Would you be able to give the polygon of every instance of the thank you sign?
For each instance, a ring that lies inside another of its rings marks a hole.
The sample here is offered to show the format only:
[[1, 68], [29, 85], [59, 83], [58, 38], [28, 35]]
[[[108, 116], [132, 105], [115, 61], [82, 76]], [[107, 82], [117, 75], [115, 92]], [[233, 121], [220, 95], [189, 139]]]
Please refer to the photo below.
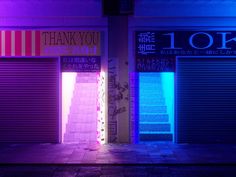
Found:
[[137, 31], [135, 34], [136, 41], [135, 45], [136, 65], [136, 71], [175, 71], [175, 60], [176, 56], [225, 56], [236, 55], [236, 31]]
[[99, 56], [100, 54], [100, 32], [98, 31], [61, 31], [55, 30], [57, 31], [41, 31], [40, 33], [41, 45], [41, 55], [44, 56], [69, 56], [67, 55], [73, 56], [77, 55], [78, 56]]

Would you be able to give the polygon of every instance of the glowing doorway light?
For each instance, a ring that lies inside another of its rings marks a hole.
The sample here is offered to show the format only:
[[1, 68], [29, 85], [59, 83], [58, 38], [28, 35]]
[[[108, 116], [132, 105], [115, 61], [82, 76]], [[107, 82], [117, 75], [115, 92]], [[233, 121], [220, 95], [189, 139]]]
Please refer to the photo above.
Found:
[[139, 141], [173, 141], [174, 135], [174, 72], [161, 72], [163, 73], [155, 72], [143, 73], [139, 72], [139, 99], [138, 103], [139, 109]]
[[106, 141], [105, 136], [105, 103], [105, 72], [101, 71], [99, 75], [98, 73], [98, 97], [97, 104], [98, 102], [97, 110], [98, 114], [97, 125], [97, 139], [100, 144], [105, 144]]
[[[169, 116], [169, 121], [171, 126], [171, 130], [170, 132], [174, 135], [174, 103], [174, 72], [162, 72], [161, 75], [162, 81], [162, 85], [164, 93], [164, 95], [166, 102], [167, 108], [167, 112]], [[174, 137], [176, 136], [173, 136], [173, 140], [174, 142]]]
[[73, 72], [63, 72], [62, 75], [62, 142], [64, 142], [64, 135], [66, 131], [66, 125], [68, 121], [68, 116], [70, 112], [71, 101], [73, 96], [73, 92], [76, 80], [76, 77], [77, 73]]

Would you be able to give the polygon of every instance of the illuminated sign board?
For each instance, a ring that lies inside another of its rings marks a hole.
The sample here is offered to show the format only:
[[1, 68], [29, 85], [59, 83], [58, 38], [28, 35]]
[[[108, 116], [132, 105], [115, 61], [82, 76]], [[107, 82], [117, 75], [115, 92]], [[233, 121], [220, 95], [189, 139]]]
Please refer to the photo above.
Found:
[[65, 55], [66, 56], [70, 55], [73, 56], [77, 55], [84, 56], [99, 56], [100, 54], [100, 32], [96, 31], [41, 31], [41, 55], [52, 56], [58, 55], [59, 56]]
[[136, 70], [145, 72], [158, 71], [175, 71], [175, 57], [178, 56], [225, 56], [236, 55], [236, 31], [137, 31], [135, 34], [135, 46], [136, 66]]
[[61, 71], [64, 72], [100, 72], [101, 68], [101, 57], [97, 56], [62, 56], [61, 59]]
[[46, 31], [36, 30], [2, 30], [0, 33], [0, 56], [61, 56], [101, 56], [101, 46], [100, 31], [89, 31], [91, 30], [83, 31], [79, 31], [67, 30], [63, 31], [59, 30], [50, 30]]

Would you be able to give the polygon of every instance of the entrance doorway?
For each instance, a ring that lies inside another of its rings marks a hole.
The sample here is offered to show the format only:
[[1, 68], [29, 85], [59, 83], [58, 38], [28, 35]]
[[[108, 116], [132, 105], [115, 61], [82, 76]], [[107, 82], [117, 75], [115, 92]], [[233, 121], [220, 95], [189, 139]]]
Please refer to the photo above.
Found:
[[155, 72], [147, 72], [149, 73], [139, 72], [139, 103], [138, 107], [139, 111], [139, 141], [173, 141], [174, 133], [174, 72], [165, 72], [161, 73]]
[[99, 111], [98, 113], [99, 103], [98, 99], [99, 95], [99, 73], [93, 72], [88, 73], [84, 72], [79, 73], [75, 73], [63, 72], [62, 75], [62, 142], [67, 143], [93, 143], [97, 142], [98, 117]]

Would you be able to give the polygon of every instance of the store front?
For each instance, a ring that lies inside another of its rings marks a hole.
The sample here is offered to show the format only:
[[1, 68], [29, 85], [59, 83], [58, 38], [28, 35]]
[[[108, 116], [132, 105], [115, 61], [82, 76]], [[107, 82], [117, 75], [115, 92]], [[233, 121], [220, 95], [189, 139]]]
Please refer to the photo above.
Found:
[[134, 133], [133, 138], [135, 142], [164, 141], [171, 141], [179, 143], [235, 143], [234, 135], [236, 135], [235, 127], [236, 123], [235, 115], [236, 89], [235, 81], [236, 79], [236, 69], [235, 65], [236, 53], [235, 43], [236, 39], [236, 35], [235, 31], [202, 31], [190, 30], [186, 31], [176, 30], [157, 31], [151, 30], [149, 31], [135, 31], [135, 73], [132, 78], [134, 101], [133, 108], [134, 111], [133, 126]]
[[105, 86], [106, 78], [102, 58], [105, 58], [101, 54], [101, 36], [99, 31], [65, 30], [66, 31], [54, 30], [42, 31], [26, 30], [9, 30], [5, 31], [1, 31], [0, 40], [0, 53], [1, 57], [0, 62], [0, 96], [1, 94], [0, 102], [1, 106], [0, 111], [0, 142], [27, 142], [56, 143], [60, 142], [67, 143], [105, 143], [106, 139]]
[[98, 142], [103, 144], [105, 141], [105, 73], [101, 71], [101, 57], [96, 56], [92, 57], [88, 57], [63, 56], [61, 59], [62, 83], [62, 141], [66, 143], [94, 143]]

